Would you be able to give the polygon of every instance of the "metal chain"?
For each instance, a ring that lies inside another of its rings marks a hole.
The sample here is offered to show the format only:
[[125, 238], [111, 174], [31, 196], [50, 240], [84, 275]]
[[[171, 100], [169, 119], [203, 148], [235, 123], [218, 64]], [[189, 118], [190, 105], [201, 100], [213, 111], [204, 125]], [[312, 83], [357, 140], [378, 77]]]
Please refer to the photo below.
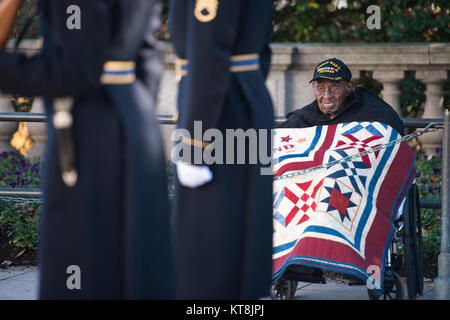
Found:
[[431, 122], [424, 128], [413, 133], [403, 136], [403, 137], [385, 144], [382, 144], [374, 148], [369, 149], [364, 151], [360, 153], [349, 156], [323, 164], [312, 167], [305, 169], [293, 172], [280, 176], [274, 177], [274, 181], [278, 181], [280, 180], [287, 179], [306, 174], [320, 169], [326, 169], [335, 165], [341, 163], [347, 162], [356, 158], [359, 158], [365, 155], [384, 149], [402, 142], [407, 141], [419, 136], [423, 135], [424, 133], [433, 132], [438, 130], [443, 129], [443, 124], [435, 122]]

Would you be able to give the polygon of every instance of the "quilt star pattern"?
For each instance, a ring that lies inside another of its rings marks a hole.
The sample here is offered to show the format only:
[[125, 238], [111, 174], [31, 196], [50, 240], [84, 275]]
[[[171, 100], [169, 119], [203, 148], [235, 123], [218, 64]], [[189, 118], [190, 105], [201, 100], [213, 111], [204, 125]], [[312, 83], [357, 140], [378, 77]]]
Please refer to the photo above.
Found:
[[[400, 142], [388, 147], [332, 166], [289, 178], [274, 179], [273, 211], [273, 281], [278, 280], [289, 265], [298, 264], [354, 275], [366, 282], [375, 266], [379, 268], [381, 276], [377, 285], [382, 286], [386, 257], [395, 230], [393, 221], [415, 176], [414, 164], [416, 155], [406, 142]], [[281, 128], [274, 130], [274, 176], [279, 177], [289, 173], [328, 163], [375, 148], [401, 138], [401, 135], [388, 125], [377, 122], [351, 122], [340, 124], [299, 129]]]

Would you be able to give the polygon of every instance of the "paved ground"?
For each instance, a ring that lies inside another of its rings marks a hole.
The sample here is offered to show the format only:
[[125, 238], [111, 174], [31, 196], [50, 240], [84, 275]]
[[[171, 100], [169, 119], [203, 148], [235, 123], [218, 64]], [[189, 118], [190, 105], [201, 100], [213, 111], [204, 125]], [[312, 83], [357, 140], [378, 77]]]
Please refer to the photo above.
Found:
[[36, 300], [38, 295], [38, 272], [39, 272], [37, 267], [9, 267], [5, 269], [0, 269], [0, 300]]
[[[350, 286], [346, 283], [332, 280], [327, 280], [327, 284], [318, 284], [304, 283], [300, 282], [297, 287], [297, 290], [294, 299], [297, 300], [369, 300], [367, 289], [365, 285]], [[420, 300], [434, 300], [433, 286], [432, 282], [426, 282], [424, 288], [424, 294], [416, 299]], [[404, 299], [407, 299], [406, 285], [405, 288], [405, 294]]]
[[[0, 269], [0, 300], [35, 300], [38, 296], [38, 277], [39, 271], [37, 267], [9, 267], [5, 269]], [[322, 284], [298, 283], [297, 290], [294, 299], [299, 300], [368, 300], [367, 288], [363, 285], [357, 286], [350, 286], [344, 281], [327, 279], [327, 284]], [[423, 300], [434, 300], [433, 282], [425, 282], [424, 294], [417, 299]]]

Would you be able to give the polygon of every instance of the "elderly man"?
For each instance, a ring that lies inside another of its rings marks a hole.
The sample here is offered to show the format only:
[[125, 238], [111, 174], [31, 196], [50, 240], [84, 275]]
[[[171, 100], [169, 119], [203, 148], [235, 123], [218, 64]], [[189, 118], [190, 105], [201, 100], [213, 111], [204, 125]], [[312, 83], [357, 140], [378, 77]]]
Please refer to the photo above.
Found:
[[357, 121], [375, 121], [387, 124], [394, 128], [398, 132], [404, 136], [404, 126], [399, 116], [392, 107], [365, 88], [361, 87], [353, 88], [352, 74], [348, 67], [339, 59], [333, 58], [321, 62], [316, 66], [313, 77], [311, 81], [314, 94], [316, 99], [310, 104], [287, 114], [287, 120], [279, 125], [280, 128], [301, 128], [310, 127], [318, 125], [326, 125]]
[[[348, 67], [339, 59], [333, 58], [322, 61], [315, 67], [313, 77], [310, 82], [316, 99], [311, 103], [286, 115], [287, 120], [280, 124], [277, 128], [303, 128], [324, 125], [329, 125], [352, 122], [356, 121], [361, 122], [367, 121], [374, 122], [380, 122], [388, 125], [395, 129], [399, 134], [404, 135], [404, 126], [399, 116], [391, 106], [365, 88], [361, 87], [354, 88], [354, 84], [351, 80], [352, 74]], [[313, 268], [297, 264], [290, 264], [283, 273], [283, 279], [313, 282], [324, 282], [322, 269]], [[345, 274], [352, 282], [360, 283], [361, 280]]]

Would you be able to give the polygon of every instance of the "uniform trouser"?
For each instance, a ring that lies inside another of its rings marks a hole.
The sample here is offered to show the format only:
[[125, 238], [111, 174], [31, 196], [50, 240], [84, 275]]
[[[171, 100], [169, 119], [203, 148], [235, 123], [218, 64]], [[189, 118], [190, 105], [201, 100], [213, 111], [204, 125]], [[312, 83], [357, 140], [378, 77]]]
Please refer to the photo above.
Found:
[[[176, 213], [173, 227], [175, 262], [175, 276], [178, 299], [239, 299], [256, 298], [269, 295], [271, 275], [272, 229], [272, 175], [261, 175], [260, 165], [249, 163], [249, 152], [256, 152], [246, 144], [246, 164], [215, 164], [211, 166], [214, 181], [193, 190], [176, 184]], [[238, 88], [231, 90], [221, 118], [220, 128], [224, 133], [227, 128], [248, 128], [253, 126], [251, 115]], [[227, 158], [225, 151], [223, 160]]]
[[226, 299], [255, 298], [269, 294], [263, 288], [270, 278], [272, 217], [271, 211], [263, 207], [270, 207], [271, 191], [259, 192], [261, 185], [257, 186], [260, 177], [254, 174], [259, 171], [256, 167], [240, 166], [217, 166], [213, 168], [214, 181], [197, 189], [190, 189], [177, 185], [177, 214], [174, 225], [175, 247], [175, 267], [178, 298], [185, 299]]

